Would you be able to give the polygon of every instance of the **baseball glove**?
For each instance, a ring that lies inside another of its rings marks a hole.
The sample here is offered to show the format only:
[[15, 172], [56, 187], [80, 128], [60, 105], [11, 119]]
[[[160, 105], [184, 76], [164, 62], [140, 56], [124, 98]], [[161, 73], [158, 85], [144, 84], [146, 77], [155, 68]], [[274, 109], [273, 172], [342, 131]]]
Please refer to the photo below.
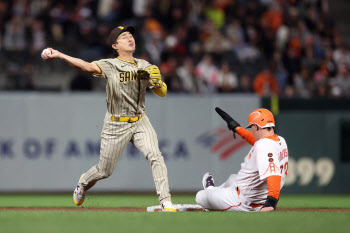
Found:
[[145, 68], [138, 70], [137, 73], [138, 77], [142, 78], [140, 79], [145, 79], [149, 80], [150, 84], [151, 84], [150, 89], [161, 88], [163, 85], [163, 83], [161, 79], [161, 75], [158, 67], [154, 65], [152, 65]]

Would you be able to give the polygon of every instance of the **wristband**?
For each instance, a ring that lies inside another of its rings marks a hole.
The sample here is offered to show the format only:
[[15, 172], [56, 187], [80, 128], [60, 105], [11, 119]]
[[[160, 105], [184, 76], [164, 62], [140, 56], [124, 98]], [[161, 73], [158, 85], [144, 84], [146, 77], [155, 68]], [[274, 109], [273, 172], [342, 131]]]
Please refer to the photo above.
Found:
[[279, 200], [271, 196], [268, 196], [265, 203], [262, 208], [267, 207], [273, 207], [276, 211], [276, 206], [278, 201]]

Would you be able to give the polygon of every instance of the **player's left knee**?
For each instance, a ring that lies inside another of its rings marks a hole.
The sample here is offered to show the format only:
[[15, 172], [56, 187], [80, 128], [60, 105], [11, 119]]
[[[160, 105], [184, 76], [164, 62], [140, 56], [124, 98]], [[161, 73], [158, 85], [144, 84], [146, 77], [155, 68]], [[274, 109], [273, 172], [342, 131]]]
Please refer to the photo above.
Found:
[[164, 159], [160, 151], [149, 151], [151, 152], [147, 153], [146, 158], [150, 163], [160, 161], [160, 162], [164, 162]]
[[196, 195], [196, 196], [195, 200], [197, 204], [203, 206], [203, 208], [206, 202], [206, 195], [205, 190], [203, 190], [199, 191]]

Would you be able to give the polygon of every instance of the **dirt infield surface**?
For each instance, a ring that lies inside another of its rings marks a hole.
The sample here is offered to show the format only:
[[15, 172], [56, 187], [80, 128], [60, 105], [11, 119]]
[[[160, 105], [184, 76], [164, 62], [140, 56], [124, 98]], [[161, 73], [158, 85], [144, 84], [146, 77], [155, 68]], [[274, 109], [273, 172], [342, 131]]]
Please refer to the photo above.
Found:
[[[76, 208], [63, 208], [57, 207], [53, 208], [37, 207], [2, 207], [1, 206], [0, 211], [101, 211], [122, 212], [146, 212], [147, 210], [146, 208], [136, 207], [126, 207], [106, 208], [82, 208], [84, 207]], [[278, 208], [277, 211], [282, 212], [292, 211], [301, 212], [350, 212], [350, 209], [344, 209], [338, 208], [340, 209], [331, 208], [333, 209], [309, 208]]]

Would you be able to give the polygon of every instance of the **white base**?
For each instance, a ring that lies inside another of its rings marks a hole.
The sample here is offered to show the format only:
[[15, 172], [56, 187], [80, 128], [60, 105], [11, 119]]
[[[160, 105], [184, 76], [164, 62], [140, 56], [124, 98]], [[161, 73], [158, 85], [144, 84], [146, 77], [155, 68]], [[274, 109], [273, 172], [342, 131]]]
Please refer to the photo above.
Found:
[[[174, 206], [179, 212], [194, 211], [205, 211], [205, 210], [202, 206], [194, 204], [174, 204]], [[147, 207], [147, 212], [155, 212], [162, 211], [162, 209], [161, 205], [157, 205], [159, 206], [153, 206]]]

